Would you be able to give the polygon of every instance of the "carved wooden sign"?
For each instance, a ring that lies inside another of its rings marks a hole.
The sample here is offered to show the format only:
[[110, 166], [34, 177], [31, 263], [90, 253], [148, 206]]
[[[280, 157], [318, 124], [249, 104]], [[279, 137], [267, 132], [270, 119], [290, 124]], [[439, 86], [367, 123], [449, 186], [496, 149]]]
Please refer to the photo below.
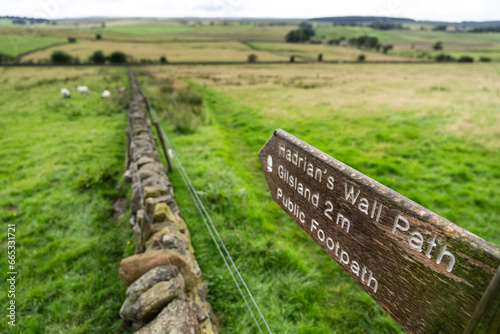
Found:
[[500, 265], [500, 247], [489, 243], [342, 163], [282, 130], [277, 130], [258, 153], [273, 199], [376, 301], [407, 331], [413, 333], [463, 333]]

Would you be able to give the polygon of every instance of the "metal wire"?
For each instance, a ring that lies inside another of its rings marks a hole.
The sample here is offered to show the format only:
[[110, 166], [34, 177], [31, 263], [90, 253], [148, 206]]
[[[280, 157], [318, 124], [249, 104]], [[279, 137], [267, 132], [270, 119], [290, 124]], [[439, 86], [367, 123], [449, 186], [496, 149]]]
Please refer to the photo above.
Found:
[[[236, 285], [260, 332], [263, 333], [261, 328], [250, 307], [244, 294], [241, 289], [239, 284], [234, 275], [212, 231], [213, 230], [217, 236], [217, 237], [232, 265], [259, 314], [266, 327], [268, 332], [272, 334], [272, 332], [266, 320], [256, 302], [245, 281], [236, 266], [233, 260], [217, 230], [209, 214], [205, 208], [181, 162], [177, 155], [173, 146], [160, 124], [160, 129], [171, 150], [176, 163], [181, 172], [181, 176], [195, 205], [203, 220], [206, 227], [222, 258]], [[154, 122], [159, 120], [148, 98], [144, 93], [139, 83], [137, 82], [139, 89], [145, 100]]]

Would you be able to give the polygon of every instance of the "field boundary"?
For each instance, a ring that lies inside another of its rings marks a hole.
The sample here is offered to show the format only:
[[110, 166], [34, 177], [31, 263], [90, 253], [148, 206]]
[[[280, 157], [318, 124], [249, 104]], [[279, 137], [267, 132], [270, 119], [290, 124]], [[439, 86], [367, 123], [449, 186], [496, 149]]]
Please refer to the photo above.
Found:
[[184, 328], [186, 332], [214, 334], [218, 333], [214, 312], [208, 300], [208, 289], [203, 280], [201, 270], [194, 256], [194, 250], [191, 244], [190, 233], [174, 198], [174, 192], [165, 167], [157, 151], [157, 140], [152, 134], [151, 124], [148, 117], [146, 103], [133, 73], [129, 69], [130, 87], [130, 101], [127, 134], [128, 140], [125, 178], [132, 183], [132, 194], [130, 208], [132, 216], [131, 223], [136, 236], [135, 254], [121, 260], [119, 273], [121, 281], [128, 286], [126, 298], [120, 310], [120, 316], [125, 324], [132, 324], [132, 329], [138, 333], [169, 332], [179, 328]]
[[[247, 61], [217, 61], [195, 62], [170, 62], [162, 64], [158, 63], [137, 63], [115, 64], [46, 64], [24, 63], [12, 63], [10, 64], [0, 63], [0, 67], [73, 67], [71, 66], [80, 67], [108, 67], [149, 66], [182, 66], [205, 65], [209, 66], [212, 65], [246, 65], [246, 64], [254, 66], [262, 65], [281, 64], [291, 64], [295, 65], [310, 64], [360, 64], [358, 65], [367, 64], [371, 64], [375, 65], [380, 64], [437, 64], [441, 65], [450, 64], [458, 64], [454, 62], [416, 61], [357, 61], [335, 60], [316, 61], [310, 60], [308, 61], [291, 62], [289, 61], [258, 61], [254, 63], [251, 63]], [[491, 62], [489, 64], [494, 64], [499, 62]]]
[[[289, 55], [273, 51], [262, 49], [259, 48], [254, 45], [251, 44], [251, 41], [240, 41], [240, 42], [248, 47], [253, 50], [260, 52], [265, 52], [278, 56], [288, 58], [292, 56], [290, 55]], [[312, 57], [307, 57], [299, 55], [293, 55], [293, 57], [304, 59], [305, 62], [316, 62], [314, 58]]]

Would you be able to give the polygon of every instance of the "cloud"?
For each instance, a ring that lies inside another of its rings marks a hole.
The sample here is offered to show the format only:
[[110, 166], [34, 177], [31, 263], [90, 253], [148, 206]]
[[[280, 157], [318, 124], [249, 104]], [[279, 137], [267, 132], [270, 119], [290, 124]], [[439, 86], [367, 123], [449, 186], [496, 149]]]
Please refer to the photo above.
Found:
[[257, 17], [288, 18], [306, 18], [330, 16], [361, 15], [372, 15], [406, 17], [423, 20], [427, 19], [447, 21], [476, 20], [500, 20], [500, 0], [443, 0], [439, 1], [431, 0], [362, 0], [340, 1], [310, 0], [306, 2], [294, 0], [187, 0], [182, 1], [162, 0], [22, 0], [15, 1], [9, 0], [0, 0], [0, 15], [38, 16], [52, 19], [56, 18], [98, 16], [137, 17], [184, 17], [188, 16], [207, 17]]

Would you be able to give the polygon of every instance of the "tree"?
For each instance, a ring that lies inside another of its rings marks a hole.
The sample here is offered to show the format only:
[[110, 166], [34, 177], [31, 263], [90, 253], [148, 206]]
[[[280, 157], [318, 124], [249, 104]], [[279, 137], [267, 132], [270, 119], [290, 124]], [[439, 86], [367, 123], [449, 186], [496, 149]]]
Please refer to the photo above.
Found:
[[163, 55], [160, 59], [160, 63], [162, 64], [166, 64], [167, 62], [167, 58], [164, 56]]
[[120, 51], [114, 51], [108, 58], [109, 62], [115, 64], [122, 64], [127, 62], [127, 55], [124, 53]]
[[313, 28], [312, 24], [306, 22], [302, 22], [299, 26], [299, 30], [303, 31], [306, 36], [307, 36], [307, 40], [312, 37], [315, 36], [315, 32]]
[[431, 30], [436, 31], [446, 31], [447, 29], [447, 25], [438, 25], [436, 26]]
[[290, 42], [295, 43], [307, 41], [308, 39], [307, 35], [301, 30], [292, 30], [287, 34], [285, 38], [286, 42]]
[[77, 39], [76, 41], [76, 38], [72, 37], [68, 37], [68, 43], [76, 43]]
[[105, 28], [106, 27], [106, 23], [104, 22], [101, 23], [101, 28]]
[[474, 62], [474, 58], [469, 56], [461, 56], [458, 60], [458, 62], [465, 62], [472, 63]]
[[12, 24], [26, 25], [27, 24], [25, 19], [20, 18], [16, 18], [12, 20]]
[[371, 37], [367, 35], [364, 35], [357, 38], [350, 38], [348, 42], [349, 44], [359, 48], [371, 49], [375, 49], [380, 48], [380, 45], [377, 37]]
[[323, 60], [323, 54], [320, 53], [318, 56], [317, 60], [320, 62], [324, 61]]
[[106, 57], [102, 51], [98, 50], [99, 51], [95, 51], [89, 59], [90, 61], [95, 63], [98, 64], [104, 64], [106, 60]]
[[383, 47], [383, 53], [386, 54], [388, 53], [388, 51], [393, 49], [393, 45], [389, 44], [384, 46]]
[[70, 63], [72, 59], [71, 55], [65, 52], [61, 51], [54, 51], [51, 55], [51, 62], [55, 64], [68, 64]]
[[373, 29], [380, 30], [402, 30], [404, 29], [401, 23], [395, 23], [384, 21], [375, 21], [370, 24], [367, 26]]
[[115, 51], [110, 55], [108, 59], [110, 63], [115, 64], [122, 64], [127, 62], [127, 58], [126, 54], [120, 51]]
[[360, 54], [357, 59], [359, 63], [360, 62], [364, 62], [366, 60], [366, 56], [364, 54]]
[[454, 59], [452, 56], [442, 53], [435, 57], [435, 60], [438, 62], [451, 62], [455, 61], [455, 57]]
[[443, 46], [441, 41], [439, 41], [435, 43], [433, 47], [434, 50], [436, 51], [443, 50]]
[[293, 63], [295, 62], [295, 56], [291, 56], [290, 58], [290, 62]]
[[100, 34], [96, 34], [96, 40], [101, 40], [102, 39], [102, 35]]
[[250, 63], [255, 63], [257, 60], [257, 55], [253, 54], [249, 54], [251, 55], [248, 55], [247, 61]]
[[308, 41], [311, 37], [315, 36], [315, 32], [311, 24], [307, 23], [308, 22], [304, 22], [299, 25], [299, 29], [290, 31], [285, 37], [286, 42], [293, 42], [295, 43]]

